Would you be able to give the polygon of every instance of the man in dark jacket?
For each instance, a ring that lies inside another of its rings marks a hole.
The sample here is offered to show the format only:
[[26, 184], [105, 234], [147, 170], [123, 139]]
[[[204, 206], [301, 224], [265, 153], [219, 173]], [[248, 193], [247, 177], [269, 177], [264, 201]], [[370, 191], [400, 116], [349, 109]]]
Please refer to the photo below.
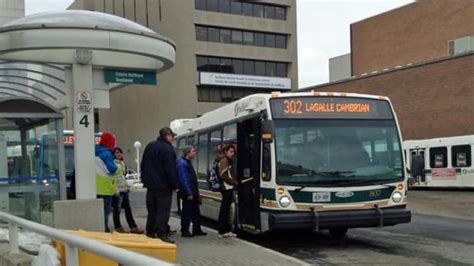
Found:
[[[178, 173], [179, 187], [179, 191], [178, 193], [183, 203], [183, 208], [181, 214], [181, 233], [182, 237], [204, 236], [208, 234], [201, 230], [200, 213], [199, 207], [201, 199], [199, 194], [197, 176], [191, 162], [196, 153], [195, 149], [192, 147], [187, 147], [183, 149], [183, 157], [178, 161], [176, 166]], [[193, 233], [188, 232], [191, 220], [193, 225]]]
[[158, 139], [149, 143], [144, 150], [141, 166], [141, 178], [145, 188], [147, 188], [146, 201], [148, 214], [146, 228], [146, 236], [153, 238], [159, 238], [166, 242], [175, 243], [167, 237], [168, 229], [167, 231], [170, 214], [172, 201], [172, 194], [177, 188], [176, 156], [172, 144], [174, 138], [174, 134], [170, 128], [166, 127], [160, 130], [160, 135]]

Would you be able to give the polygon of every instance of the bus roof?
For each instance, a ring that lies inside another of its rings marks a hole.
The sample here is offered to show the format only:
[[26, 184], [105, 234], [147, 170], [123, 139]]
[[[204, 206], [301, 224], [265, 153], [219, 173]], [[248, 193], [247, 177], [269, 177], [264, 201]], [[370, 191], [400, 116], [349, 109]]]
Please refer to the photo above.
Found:
[[465, 135], [463, 136], [458, 136], [438, 138], [427, 139], [411, 140], [404, 141], [403, 145], [405, 149], [418, 148], [438, 147], [442, 146], [465, 145], [473, 144], [474, 146], [474, 135]]
[[373, 95], [353, 93], [323, 92], [318, 92], [313, 91], [309, 92], [290, 92], [286, 93], [274, 92], [270, 94], [253, 94], [206, 113], [200, 117], [195, 119], [180, 119], [174, 120], [170, 123], [170, 127], [178, 136], [187, 134], [187, 133], [211, 127], [218, 124], [222, 124], [223, 121], [228, 122], [241, 119], [245, 117], [255, 115], [268, 108], [268, 103], [271, 98], [312, 97], [346, 97], [372, 99], [383, 100], [390, 102], [388, 98], [384, 96]]

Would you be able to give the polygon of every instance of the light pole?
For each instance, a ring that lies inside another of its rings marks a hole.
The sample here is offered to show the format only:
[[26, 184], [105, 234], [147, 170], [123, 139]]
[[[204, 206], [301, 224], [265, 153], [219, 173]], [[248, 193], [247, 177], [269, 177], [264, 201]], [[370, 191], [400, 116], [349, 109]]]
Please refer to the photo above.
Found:
[[136, 149], [136, 159], [137, 169], [136, 167], [137, 171], [138, 177], [141, 177], [140, 168], [139, 150], [141, 147], [141, 143], [138, 141], [137, 140], [134, 144], [134, 148]]

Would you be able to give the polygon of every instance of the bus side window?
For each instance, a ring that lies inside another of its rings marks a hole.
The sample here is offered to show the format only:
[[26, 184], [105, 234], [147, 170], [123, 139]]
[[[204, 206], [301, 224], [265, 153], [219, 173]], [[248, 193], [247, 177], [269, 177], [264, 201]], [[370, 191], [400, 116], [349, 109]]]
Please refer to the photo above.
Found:
[[197, 160], [198, 168], [197, 166], [198, 178], [201, 179], [206, 179], [207, 175], [208, 167], [208, 137], [209, 137], [207, 132], [200, 134], [199, 135], [197, 149], [197, 154], [198, 162]]
[[452, 146], [452, 163], [453, 167], [470, 167], [472, 163], [471, 154], [471, 146], [469, 145], [460, 145], [456, 146]]
[[435, 148], [430, 148], [430, 164], [431, 168], [445, 168], [448, 166], [447, 155], [447, 148], [445, 147], [433, 147]]
[[262, 163], [262, 171], [261, 175], [262, 181], [267, 181], [267, 182], [271, 180], [271, 143], [265, 143], [263, 144]]

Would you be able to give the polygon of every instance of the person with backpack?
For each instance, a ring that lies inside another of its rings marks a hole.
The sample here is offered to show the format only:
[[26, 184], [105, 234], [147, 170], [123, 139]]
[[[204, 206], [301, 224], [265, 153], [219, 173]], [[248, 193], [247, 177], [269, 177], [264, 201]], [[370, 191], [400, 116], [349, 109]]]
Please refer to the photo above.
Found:
[[[181, 237], [204, 236], [208, 234], [201, 230], [201, 226], [199, 205], [201, 204], [201, 197], [199, 193], [197, 176], [191, 162], [196, 154], [194, 147], [185, 147], [183, 150], [183, 157], [177, 161], [177, 166], [179, 186], [178, 194], [182, 201], [183, 207], [181, 213]], [[188, 232], [191, 221], [193, 225], [193, 233]]]
[[223, 148], [224, 154], [216, 158], [217, 166], [217, 172], [218, 176], [221, 181], [221, 186], [220, 190], [222, 198], [219, 214], [219, 222], [218, 220], [219, 227], [218, 229], [219, 237], [234, 237], [237, 235], [231, 232], [230, 215], [230, 211], [231, 205], [233, 201], [233, 193], [234, 187], [238, 184], [234, 172], [233, 166], [233, 162], [232, 158], [234, 157], [236, 151], [234, 145], [228, 145]]

